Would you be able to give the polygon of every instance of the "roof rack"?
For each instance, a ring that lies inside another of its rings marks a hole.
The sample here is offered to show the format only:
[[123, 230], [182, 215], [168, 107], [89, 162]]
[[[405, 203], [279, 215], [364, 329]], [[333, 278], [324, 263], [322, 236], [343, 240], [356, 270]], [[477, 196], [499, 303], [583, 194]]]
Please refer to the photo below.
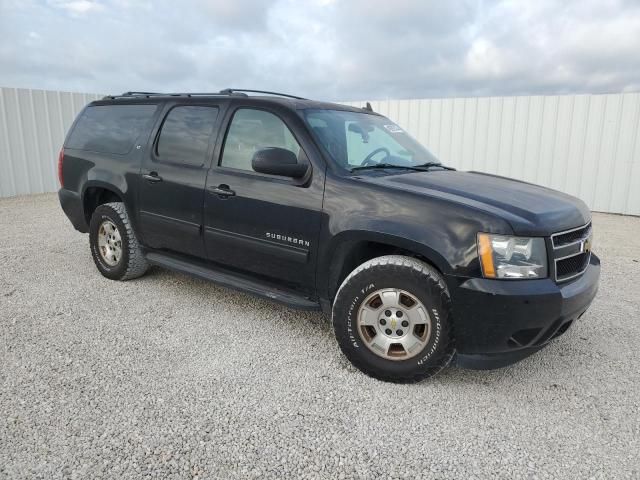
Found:
[[[170, 93], [148, 92], [126, 92], [119, 95], [108, 95], [103, 98], [105, 99], [128, 98], [135, 98], [142, 97], [146, 98], [157, 97], [185, 97], [208, 96], [227, 96], [231, 95], [226, 93], [212, 92], [201, 92], [179, 93]], [[230, 94], [237, 96], [247, 96], [246, 94], [238, 93], [236, 94]]]
[[122, 96], [133, 96], [140, 95], [144, 96], [149, 95], [156, 95], [159, 93], [155, 92], [144, 92], [134, 91], [130, 91], [122, 94]]
[[220, 94], [227, 94], [231, 95], [237, 92], [261, 93], [271, 95], [279, 96], [296, 99], [301, 100], [306, 100], [305, 98], [288, 94], [270, 91], [259, 90], [247, 89], [236, 89], [228, 88], [220, 91]]
[[304, 100], [304, 98], [287, 94], [269, 91], [245, 89], [235, 89], [227, 88], [218, 92], [214, 92], [170, 93], [149, 92], [129, 91], [119, 95], [107, 95], [102, 99], [130, 98], [135, 97], [142, 97], [146, 98], [157, 97], [185, 97], [208, 96], [239, 96], [246, 97], [248, 96], [246, 92], [253, 93], [260, 93], [285, 97], [302, 100]]

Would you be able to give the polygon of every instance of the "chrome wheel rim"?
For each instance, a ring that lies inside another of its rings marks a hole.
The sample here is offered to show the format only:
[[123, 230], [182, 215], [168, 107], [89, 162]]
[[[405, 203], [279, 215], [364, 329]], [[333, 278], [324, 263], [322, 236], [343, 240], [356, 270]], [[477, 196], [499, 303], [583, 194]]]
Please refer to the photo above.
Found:
[[98, 230], [98, 251], [103, 261], [109, 266], [116, 266], [119, 262], [122, 256], [122, 243], [120, 234], [117, 228], [113, 222], [109, 220], [105, 220], [101, 224]]
[[374, 353], [383, 358], [396, 361], [409, 359], [420, 353], [426, 345], [431, 335], [431, 320], [425, 306], [412, 294], [401, 289], [387, 288], [375, 291], [368, 296], [359, 308], [357, 321], [359, 334], [366, 346]]

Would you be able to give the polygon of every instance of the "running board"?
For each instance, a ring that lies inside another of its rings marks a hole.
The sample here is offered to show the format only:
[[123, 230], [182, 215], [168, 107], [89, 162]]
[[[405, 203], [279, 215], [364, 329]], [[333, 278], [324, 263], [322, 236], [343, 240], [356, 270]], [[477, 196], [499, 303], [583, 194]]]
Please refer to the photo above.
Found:
[[172, 255], [156, 252], [149, 252], [145, 255], [148, 263], [172, 270], [214, 282], [220, 285], [244, 292], [267, 298], [294, 308], [304, 310], [321, 310], [318, 302], [295, 293], [283, 290], [222, 268], [209, 268]]

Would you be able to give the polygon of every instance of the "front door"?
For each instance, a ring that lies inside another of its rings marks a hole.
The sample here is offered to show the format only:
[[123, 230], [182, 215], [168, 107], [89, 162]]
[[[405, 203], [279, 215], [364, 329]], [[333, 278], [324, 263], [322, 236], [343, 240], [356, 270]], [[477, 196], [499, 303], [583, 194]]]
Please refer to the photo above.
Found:
[[164, 249], [204, 257], [204, 243], [201, 235], [203, 216], [204, 192], [206, 176], [214, 146], [214, 135], [220, 107], [208, 105], [178, 105], [169, 106], [154, 141], [146, 153], [141, 169], [139, 227], [144, 244], [153, 248]]
[[[311, 163], [301, 145], [301, 137], [306, 135], [300, 125], [288, 125], [281, 117], [270, 111], [241, 106], [232, 112], [218, 162], [209, 173], [205, 197], [205, 245], [209, 259], [241, 271], [262, 275], [272, 281], [312, 293], [315, 286], [315, 268], [322, 207], [324, 172], [323, 166]], [[251, 165], [253, 155], [257, 150], [268, 147], [279, 147], [293, 151], [300, 162], [309, 164], [309, 174], [302, 180], [254, 172]]]

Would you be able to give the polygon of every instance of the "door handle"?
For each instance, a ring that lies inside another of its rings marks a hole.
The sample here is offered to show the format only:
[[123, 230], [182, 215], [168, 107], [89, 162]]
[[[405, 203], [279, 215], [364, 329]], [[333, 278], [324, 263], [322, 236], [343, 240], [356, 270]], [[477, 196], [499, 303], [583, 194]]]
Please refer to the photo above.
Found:
[[162, 181], [162, 177], [158, 176], [157, 172], [149, 172], [151, 173], [142, 175], [143, 178], [148, 181], [152, 183], [160, 182]]
[[236, 192], [230, 189], [228, 185], [222, 184], [216, 187], [211, 187], [211, 191], [216, 194], [222, 197], [226, 197], [235, 196]]

